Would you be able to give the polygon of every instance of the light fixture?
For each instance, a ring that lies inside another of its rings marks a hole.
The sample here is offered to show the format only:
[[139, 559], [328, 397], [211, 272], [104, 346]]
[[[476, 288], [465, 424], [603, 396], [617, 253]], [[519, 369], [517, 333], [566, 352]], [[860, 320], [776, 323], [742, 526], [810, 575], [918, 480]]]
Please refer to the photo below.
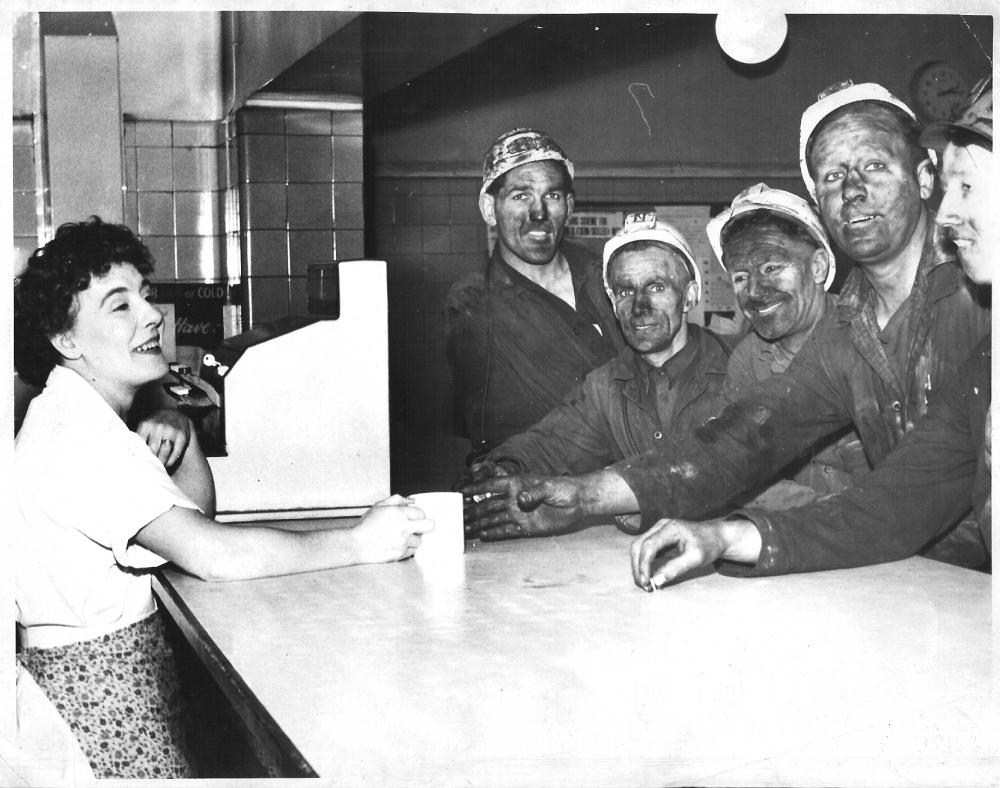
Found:
[[258, 92], [247, 99], [243, 105], [248, 108], [268, 108], [337, 111], [359, 111], [363, 109], [363, 104], [360, 97], [350, 95], [332, 94], [308, 94], [265, 92]]
[[759, 6], [754, 5], [744, 9], [725, 12], [718, 14], [715, 27], [717, 39], [724, 52], [732, 59], [742, 63], [755, 64], [763, 62], [774, 56], [780, 49], [786, 38], [788, 26], [785, 14], [760, 10]]

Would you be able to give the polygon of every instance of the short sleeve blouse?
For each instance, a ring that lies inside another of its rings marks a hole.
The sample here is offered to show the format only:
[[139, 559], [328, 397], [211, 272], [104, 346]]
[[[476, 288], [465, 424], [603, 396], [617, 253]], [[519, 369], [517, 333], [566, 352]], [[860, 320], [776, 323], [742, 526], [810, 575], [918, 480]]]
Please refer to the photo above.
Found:
[[46, 386], [30, 405], [15, 443], [15, 515], [13, 519], [15, 566], [15, 597], [23, 645], [49, 647], [89, 639], [134, 623], [155, 610], [149, 570], [165, 563], [165, 559], [131, 541], [139, 530], [174, 506], [198, 508], [177, 486], [143, 440], [129, 429], [97, 391], [77, 373], [57, 365], [50, 375]]

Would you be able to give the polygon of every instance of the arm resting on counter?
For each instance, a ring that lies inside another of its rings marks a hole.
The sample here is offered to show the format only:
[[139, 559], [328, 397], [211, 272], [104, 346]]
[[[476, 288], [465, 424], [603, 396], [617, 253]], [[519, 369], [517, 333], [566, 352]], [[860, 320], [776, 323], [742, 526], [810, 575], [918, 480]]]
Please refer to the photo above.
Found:
[[[991, 549], [988, 518], [982, 512], [989, 493], [989, 472], [985, 461], [986, 417], [991, 400], [989, 351], [979, 350], [933, 404], [926, 415], [875, 471], [852, 488], [787, 511], [746, 510], [726, 519], [698, 524], [664, 519], [633, 545], [633, 572], [636, 583], [649, 591], [693, 568], [722, 559], [721, 571], [726, 574], [756, 576], [846, 568], [904, 559], [913, 555], [949, 529], [974, 504], [981, 521], [982, 561], [988, 560]], [[656, 555], [670, 546], [678, 553], [657, 570]]]
[[135, 542], [169, 560], [182, 569], [204, 580], [215, 581], [237, 580], [298, 573], [358, 564], [393, 561], [411, 556], [420, 543], [420, 534], [433, 529], [433, 523], [425, 518], [421, 510], [400, 496], [392, 496], [371, 508], [352, 528], [309, 531], [288, 531], [265, 527], [220, 524], [193, 510], [175, 506], [152, 521], [136, 534]]
[[[955, 378], [939, 394], [926, 415], [879, 466], [854, 487], [802, 507], [780, 512], [746, 511], [757, 525], [763, 540], [761, 559], [749, 573], [758, 575], [852, 567], [902, 559], [915, 554], [957, 522], [974, 505], [982, 521], [982, 508], [989, 493], [989, 471], [985, 461], [986, 420], [991, 398], [989, 345], [981, 345]], [[981, 522], [983, 561], [991, 548], [988, 522]], [[745, 573], [743, 568], [735, 568], [736, 573]]]

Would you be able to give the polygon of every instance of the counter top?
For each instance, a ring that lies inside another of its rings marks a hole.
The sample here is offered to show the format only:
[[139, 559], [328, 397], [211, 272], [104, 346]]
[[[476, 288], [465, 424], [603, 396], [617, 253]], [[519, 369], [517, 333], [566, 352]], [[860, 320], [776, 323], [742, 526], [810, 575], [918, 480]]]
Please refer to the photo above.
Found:
[[542, 785], [995, 784], [1000, 767], [991, 689], [991, 577], [918, 557], [876, 567], [749, 580], [709, 573], [649, 595], [631, 582], [627, 536], [602, 525], [562, 537], [470, 545], [464, 558], [431, 569], [414, 560], [234, 583], [206, 583], [169, 570], [161, 574], [156, 590], [223, 682], [236, 681], [239, 711], [273, 733], [303, 770], [349, 785], [509, 786]]

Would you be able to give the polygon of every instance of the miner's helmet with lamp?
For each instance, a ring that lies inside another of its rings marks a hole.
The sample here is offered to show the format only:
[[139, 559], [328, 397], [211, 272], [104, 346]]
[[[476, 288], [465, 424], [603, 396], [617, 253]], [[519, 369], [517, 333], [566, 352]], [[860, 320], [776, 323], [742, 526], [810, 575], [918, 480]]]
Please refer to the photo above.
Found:
[[693, 306], [701, 300], [703, 288], [702, 276], [700, 268], [688, 243], [680, 232], [670, 224], [658, 218], [655, 212], [627, 214], [623, 228], [605, 243], [603, 254], [603, 274], [604, 286], [609, 298], [614, 299], [608, 276], [609, 263], [616, 252], [627, 245], [640, 241], [653, 241], [662, 243], [676, 250], [682, 257], [696, 286]]

